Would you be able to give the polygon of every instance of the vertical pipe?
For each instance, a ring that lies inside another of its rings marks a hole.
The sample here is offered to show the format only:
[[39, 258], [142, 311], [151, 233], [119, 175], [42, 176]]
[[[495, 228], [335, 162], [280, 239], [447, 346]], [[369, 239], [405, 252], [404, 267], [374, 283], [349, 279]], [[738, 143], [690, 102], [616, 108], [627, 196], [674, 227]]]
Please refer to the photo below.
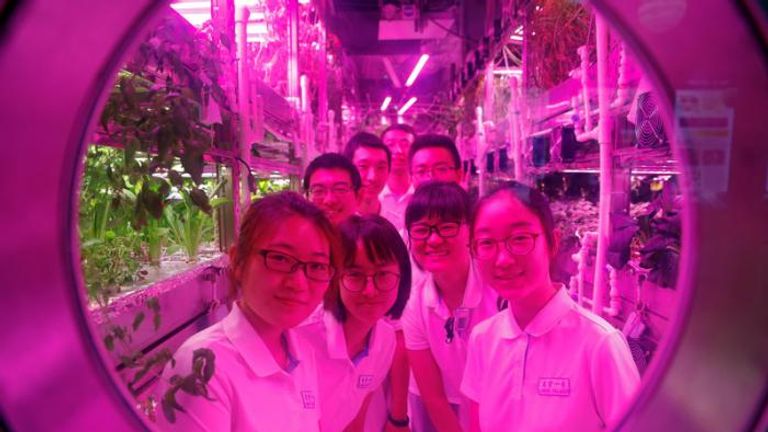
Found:
[[629, 100], [628, 77], [628, 68], [627, 49], [625, 44], [622, 40], [619, 55], [619, 66], [617, 84], [617, 92], [616, 97], [612, 104], [612, 107], [618, 108], [625, 104]]
[[495, 120], [494, 103], [494, 89], [495, 85], [493, 72], [494, 66], [493, 60], [492, 58], [486, 68], [484, 83], [484, 100], [483, 107], [486, 119]]
[[608, 307], [605, 307], [604, 310], [605, 314], [614, 317], [618, 316], [620, 311], [620, 302], [618, 284], [618, 271], [608, 264], [608, 270], [609, 288], [610, 286], [609, 295], [609, 303]]
[[337, 145], [337, 128], [335, 122], [335, 110], [327, 110], [328, 122], [328, 149], [331, 151], [335, 151], [340, 152], [341, 150], [340, 146]]
[[[252, 135], [251, 120], [251, 88], [247, 44], [247, 26], [250, 14], [249, 10], [246, 6], [236, 9], [236, 24], [239, 30], [237, 43], [238, 57], [238, 109], [240, 116], [239, 155], [250, 167], [251, 163], [250, 139]], [[235, 166], [233, 173], [239, 173], [239, 199], [235, 199], [235, 226], [239, 226], [239, 208], [246, 208], [250, 200], [250, 194], [248, 184], [248, 170]]]
[[583, 132], [587, 133], [592, 131], [593, 127], [591, 113], [591, 108], [589, 90], [589, 56], [587, 46], [580, 46], [577, 50], [581, 60], [580, 67], [580, 75], [582, 87], [582, 98], [584, 121], [584, 128]]
[[327, 29], [324, 21], [319, 24], [320, 26], [319, 54], [320, 58], [318, 76], [316, 77], [316, 81], [318, 88], [318, 102], [316, 116], [317, 114], [319, 120], [324, 120], [328, 109], [327, 88]]
[[511, 95], [510, 99], [509, 116], [509, 120], [511, 135], [511, 156], [514, 166], [514, 179], [518, 181], [523, 181], [522, 152], [523, 145], [521, 112], [520, 105], [520, 90], [518, 77], [512, 76], [510, 80]]
[[483, 118], [483, 108], [479, 106], [476, 109], [477, 134], [476, 141], [476, 162], [478, 174], [478, 181], [479, 197], [483, 197], [485, 195], [487, 187], [486, 180], [486, 175], [485, 154], [487, 150], [486, 139]]
[[298, 35], [299, 13], [299, 7], [298, 0], [287, 0], [288, 27], [288, 65], [287, 69], [288, 97], [289, 102], [293, 105], [294, 109], [298, 109], [299, 97], [298, 56]]
[[300, 77], [300, 110], [302, 113], [306, 113], [308, 109], [309, 105], [308, 96], [308, 88], [309, 84], [307, 75], [302, 74]]
[[610, 103], [607, 85], [607, 41], [607, 29], [602, 16], [596, 15], [595, 20], [596, 24], [598, 87], [599, 120], [598, 125], [598, 140], [600, 148], [600, 193], [598, 233], [593, 292], [593, 312], [601, 314], [603, 310], [606, 281], [607, 248], [611, 231], [610, 221], [611, 201], [611, 192], [613, 188], [613, 151], [611, 138], [612, 126], [612, 120], [610, 116]]

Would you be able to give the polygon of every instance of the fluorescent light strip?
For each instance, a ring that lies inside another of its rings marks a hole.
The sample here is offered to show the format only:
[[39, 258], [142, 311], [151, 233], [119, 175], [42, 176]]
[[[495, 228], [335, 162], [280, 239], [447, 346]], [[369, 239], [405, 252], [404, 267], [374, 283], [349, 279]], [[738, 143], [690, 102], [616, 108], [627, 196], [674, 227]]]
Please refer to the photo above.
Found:
[[210, 13], [199, 13], [179, 12], [182, 17], [185, 18], [188, 22], [194, 26], [199, 26], [211, 19]]
[[523, 31], [523, 25], [520, 25], [515, 29], [514, 34], [521, 35], [522, 35]]
[[187, 10], [205, 9], [210, 10], [211, 6], [211, 1], [195, 1], [191, 2], [180, 2], [169, 5], [174, 9], [178, 11]]
[[519, 41], [523, 41], [523, 36], [517, 35], [511, 35], [510, 38], [510, 40]]
[[380, 106], [380, 111], [385, 111], [389, 106], [391, 102], [392, 98], [391, 96], [387, 96], [383, 101], [381, 107]]
[[494, 69], [493, 72], [494, 75], [512, 75], [521, 76], [522, 74], [522, 70], [518, 68], [514, 69]]
[[410, 87], [415, 81], [428, 60], [429, 60], [429, 54], [422, 54], [414, 68], [408, 78], [405, 84], [406, 87]]
[[402, 116], [417, 100], [417, 97], [414, 96], [409, 99], [398, 111], [398, 115]]

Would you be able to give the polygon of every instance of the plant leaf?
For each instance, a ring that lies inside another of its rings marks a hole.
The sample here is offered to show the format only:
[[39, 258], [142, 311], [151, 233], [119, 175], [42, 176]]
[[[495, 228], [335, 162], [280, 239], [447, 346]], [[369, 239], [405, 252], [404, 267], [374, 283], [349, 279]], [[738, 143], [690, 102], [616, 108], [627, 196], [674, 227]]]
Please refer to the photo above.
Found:
[[172, 185], [178, 187], [182, 187], [183, 185], [183, 178], [181, 174], [176, 171], [171, 169], [172, 170], [168, 170], [168, 177]]
[[155, 330], [158, 330], [160, 328], [161, 322], [161, 316], [159, 313], [155, 313], [153, 316], [153, 326]]
[[134, 318], [132, 325], [133, 331], [137, 331], [139, 327], [144, 320], [145, 318], [145, 313], [141, 310]]
[[105, 345], [108, 350], [109, 351], [113, 351], [114, 347], [114, 337], [110, 334], [105, 337], [104, 340]]
[[207, 194], [202, 189], [196, 188], [191, 190], [189, 194], [191, 199], [194, 204], [204, 212], [209, 215], [212, 213], [212, 207], [209, 201]]
[[186, 145], [184, 154], [180, 157], [182, 165], [187, 173], [191, 176], [192, 180], [198, 185], [202, 183], [202, 176], [204, 165], [203, 155], [201, 151], [195, 149]]

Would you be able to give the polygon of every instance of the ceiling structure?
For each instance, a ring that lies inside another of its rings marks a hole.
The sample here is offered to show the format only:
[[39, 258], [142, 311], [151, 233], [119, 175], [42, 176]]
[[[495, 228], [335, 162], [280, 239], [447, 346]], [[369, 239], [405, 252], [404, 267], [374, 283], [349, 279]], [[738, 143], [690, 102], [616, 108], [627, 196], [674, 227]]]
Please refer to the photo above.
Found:
[[[418, 6], [395, 6], [402, 2], [390, 0], [330, 0], [328, 22], [330, 31], [338, 37], [346, 54], [354, 64], [358, 78], [358, 93], [361, 105], [378, 108], [387, 96], [392, 96], [391, 109], [396, 110], [412, 97], [417, 97], [416, 109], [425, 110], [435, 102], [447, 100], [457, 73], [462, 63], [463, 53], [472, 44], [460, 24], [467, 8], [460, 8], [456, 0], [428, 0], [417, 2]], [[422, 54], [429, 54], [429, 59], [413, 85], [407, 88], [406, 81]], [[484, 8], [473, 8], [475, 13], [484, 13]]]

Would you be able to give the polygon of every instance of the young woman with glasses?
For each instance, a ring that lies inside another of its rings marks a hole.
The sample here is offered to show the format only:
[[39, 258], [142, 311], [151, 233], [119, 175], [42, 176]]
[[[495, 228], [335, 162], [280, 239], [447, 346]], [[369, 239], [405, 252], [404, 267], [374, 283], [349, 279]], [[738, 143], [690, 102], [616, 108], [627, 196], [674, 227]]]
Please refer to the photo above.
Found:
[[623, 334], [601, 318], [576, 305], [561, 284], [553, 283], [550, 276], [550, 263], [556, 252], [558, 242], [548, 201], [540, 192], [517, 182], [508, 182], [480, 200], [474, 211], [472, 226], [472, 250], [482, 279], [508, 301], [509, 307], [476, 327], [472, 332], [461, 390], [471, 401], [472, 431], [522, 430], [541, 431], [559, 430], [592, 431], [602, 430], [618, 415], [638, 384], [639, 376]]
[[[189, 338], [174, 355], [175, 360], [164, 372], [158, 398], [170, 415], [158, 415], [160, 429], [225, 431], [236, 430], [296, 432], [319, 430], [320, 408], [317, 385], [317, 367], [311, 345], [292, 329], [306, 319], [319, 304], [329, 287], [334, 287], [342, 254], [337, 232], [322, 211], [296, 193], [284, 192], [260, 199], [252, 204], [243, 219], [237, 241], [230, 251], [230, 277], [238, 297], [229, 314], [221, 321]], [[204, 351], [212, 352], [213, 358], [199, 356]]]
[[406, 224], [412, 256], [417, 264], [427, 272], [425, 277], [413, 287], [413, 293], [407, 305], [401, 321], [405, 335], [405, 345], [415, 381], [410, 383], [409, 394], [413, 431], [462, 431], [468, 424], [468, 401], [459, 391], [466, 355], [466, 343], [471, 330], [476, 324], [497, 312], [497, 296], [490, 288], [486, 288], [480, 283], [470, 256], [468, 219], [470, 212], [469, 195], [455, 182], [428, 182], [418, 187], [406, 210]]
[[[323, 310], [311, 317], [298, 331], [312, 342], [318, 357], [320, 399], [322, 408], [321, 419], [321, 431], [363, 431], [371, 397], [380, 387], [390, 371], [396, 344], [394, 329], [382, 319], [386, 316], [395, 319], [399, 318], [409, 297], [411, 281], [410, 263], [407, 249], [395, 227], [379, 215], [350, 216], [339, 225], [344, 253], [339, 287], [329, 290], [325, 297]], [[408, 417], [404, 400], [398, 413], [390, 412], [390, 416]], [[380, 417], [375, 429], [381, 431], [387, 419], [385, 411]]]

